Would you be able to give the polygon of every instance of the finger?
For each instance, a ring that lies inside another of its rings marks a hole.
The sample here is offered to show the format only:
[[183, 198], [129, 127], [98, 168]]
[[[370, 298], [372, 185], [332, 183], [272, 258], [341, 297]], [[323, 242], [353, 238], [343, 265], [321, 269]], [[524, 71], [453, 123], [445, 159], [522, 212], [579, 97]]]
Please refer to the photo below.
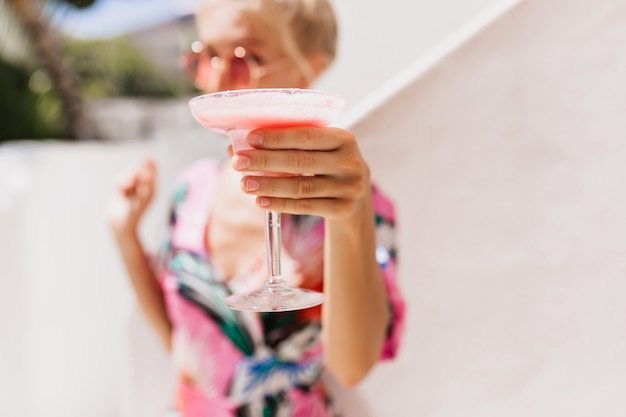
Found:
[[151, 159], [146, 159], [139, 168], [137, 173], [138, 175], [138, 181], [146, 183], [154, 183], [156, 179], [156, 166], [155, 162]]
[[362, 169], [363, 161], [358, 155], [349, 155], [348, 152], [338, 151], [334, 152], [293, 150], [248, 150], [237, 154], [233, 158], [233, 167], [239, 171], [271, 172], [276, 173], [305, 174], [343, 176], [357, 176]]
[[146, 159], [139, 168], [136, 174], [136, 191], [138, 195], [145, 198], [147, 197], [151, 197], [154, 191], [156, 180], [157, 171], [156, 169], [156, 165], [152, 159]]
[[137, 182], [146, 179], [154, 178], [156, 175], [156, 167], [154, 161], [148, 158], [137, 167], [132, 170], [127, 172], [124, 174], [119, 176], [115, 182], [117, 188], [125, 193], [131, 192], [137, 185]]
[[240, 183], [242, 190], [247, 193], [262, 196], [295, 199], [320, 198], [349, 198], [361, 193], [360, 186], [358, 181], [347, 181], [341, 182], [332, 177], [322, 176], [301, 176], [279, 177], [251, 176], [245, 176]]
[[322, 127], [304, 126], [302, 127], [280, 128], [265, 128], [252, 131], [248, 136], [248, 142], [253, 148], [270, 149], [290, 149], [313, 150], [327, 151], [337, 149], [346, 143], [355, 141], [354, 135], [348, 131], [339, 128], [329, 127]]
[[121, 177], [116, 180], [116, 184], [115, 185], [118, 190], [124, 194], [130, 191], [132, 188], [135, 181], [135, 177], [132, 175], [126, 175], [125, 177]]
[[133, 171], [135, 172], [128, 173], [122, 177], [119, 177], [116, 181], [115, 187], [117, 191], [126, 197], [128, 197], [134, 194], [137, 182], [138, 171]]
[[354, 207], [349, 200], [338, 198], [295, 199], [288, 199], [261, 196], [256, 198], [256, 204], [260, 207], [267, 210], [278, 211], [282, 213], [305, 215], [315, 215], [327, 218], [344, 217], [349, 216], [352, 212]]

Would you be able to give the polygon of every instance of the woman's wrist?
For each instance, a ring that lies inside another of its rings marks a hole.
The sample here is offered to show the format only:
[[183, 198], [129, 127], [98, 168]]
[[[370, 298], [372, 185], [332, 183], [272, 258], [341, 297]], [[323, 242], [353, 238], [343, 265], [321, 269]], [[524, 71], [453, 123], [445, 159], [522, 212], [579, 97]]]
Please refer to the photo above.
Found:
[[346, 233], [355, 233], [360, 234], [363, 229], [363, 226], [367, 226], [368, 222], [374, 222], [374, 215], [372, 203], [372, 197], [371, 192], [367, 192], [361, 197], [353, 202], [353, 208], [347, 216], [338, 216], [328, 217], [326, 220], [326, 224], [334, 230], [342, 230]]
[[114, 228], [113, 233], [116, 241], [120, 247], [135, 244], [139, 241], [139, 236], [137, 232], [137, 228], [133, 228], [117, 229]]

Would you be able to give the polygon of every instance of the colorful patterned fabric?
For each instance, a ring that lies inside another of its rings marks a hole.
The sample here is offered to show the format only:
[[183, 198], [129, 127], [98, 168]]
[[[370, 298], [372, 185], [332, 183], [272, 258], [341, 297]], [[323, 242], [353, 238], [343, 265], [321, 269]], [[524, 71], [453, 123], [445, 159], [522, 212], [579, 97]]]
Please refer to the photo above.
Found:
[[[214, 266], [207, 248], [205, 235], [219, 170], [217, 162], [202, 159], [183, 171], [174, 193], [168, 234], [157, 258], [157, 269], [173, 329], [173, 355], [178, 378], [176, 406], [183, 417], [329, 417], [335, 415], [330, 398], [320, 379], [323, 369], [323, 353], [321, 341], [320, 308], [280, 313], [253, 313], [231, 310], [224, 303], [229, 294], [259, 287], [267, 275], [263, 253], [248, 271], [226, 282]], [[294, 284], [322, 291], [324, 223], [320, 217], [284, 215], [282, 221], [283, 251], [283, 275], [295, 278]], [[374, 187], [374, 201], [378, 241], [377, 256], [388, 293], [391, 314], [386, 343], [380, 359], [393, 358], [396, 354], [403, 329], [404, 301], [396, 285], [396, 253], [394, 243], [394, 216], [392, 204]]]

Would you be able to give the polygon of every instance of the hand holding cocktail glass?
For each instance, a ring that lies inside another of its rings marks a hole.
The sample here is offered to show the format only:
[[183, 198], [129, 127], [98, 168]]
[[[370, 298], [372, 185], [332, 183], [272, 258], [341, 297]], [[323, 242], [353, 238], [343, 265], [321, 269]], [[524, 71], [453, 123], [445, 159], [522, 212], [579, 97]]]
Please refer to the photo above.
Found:
[[[325, 126], [337, 118], [343, 109], [344, 101], [340, 96], [320, 91], [296, 89], [257, 89], [228, 91], [200, 96], [190, 100], [191, 110], [196, 120], [206, 128], [226, 134], [231, 139], [235, 153], [251, 148], [247, 141], [248, 132], [259, 128], [276, 127], [282, 128], [307, 126], [318, 127]], [[228, 306], [235, 309], [261, 311], [284, 311], [312, 307], [323, 302], [325, 296], [319, 292], [287, 286], [281, 274], [280, 255], [281, 248], [280, 227], [280, 212], [273, 210], [266, 210], [266, 239], [268, 258], [268, 277], [263, 288], [248, 293], [231, 295], [226, 301]], [[246, 175], [273, 176], [293, 176], [306, 175], [306, 172], [294, 172], [293, 165], [284, 160], [284, 167], [279, 171], [271, 171], [267, 168], [262, 172], [246, 172]], [[292, 187], [298, 181], [289, 181]], [[323, 143], [319, 151], [324, 152]]]

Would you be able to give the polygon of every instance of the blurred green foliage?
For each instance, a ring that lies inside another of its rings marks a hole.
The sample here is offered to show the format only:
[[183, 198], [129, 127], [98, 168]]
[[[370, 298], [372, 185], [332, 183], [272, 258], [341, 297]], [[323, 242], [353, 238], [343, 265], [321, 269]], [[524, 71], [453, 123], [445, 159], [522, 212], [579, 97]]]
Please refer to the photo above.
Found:
[[62, 115], [60, 101], [52, 88], [45, 91], [33, 91], [31, 83], [31, 71], [0, 61], [0, 142], [11, 139], [61, 138], [64, 134], [64, 120]]
[[[194, 91], [193, 87], [187, 80], [164, 76], [155, 65], [138, 48], [124, 37], [105, 40], [89, 41], [74, 39], [65, 39], [62, 44], [64, 59], [68, 60], [76, 74], [81, 95], [86, 100], [99, 98], [120, 97], [164, 98], [188, 95]], [[28, 139], [63, 138], [67, 136], [64, 130], [65, 123], [61, 102], [52, 85], [46, 85], [47, 77], [43, 71], [14, 66], [0, 59], [0, 142], [10, 139]]]
[[116, 38], [108, 40], [88, 41], [69, 39], [65, 41], [64, 46], [67, 58], [71, 61], [72, 66], [77, 74], [82, 94], [85, 98], [121, 97], [171, 97], [185, 95], [193, 90], [188, 82], [177, 79], [165, 77], [141, 51], [125, 38]]
[[[182, 77], [168, 76], [146, 55], [128, 39], [123, 37], [97, 41], [87, 41], [60, 37], [61, 43], [45, 41], [49, 23], [43, 14], [41, 18], [34, 18], [42, 4], [48, 6], [47, 13], [63, 6], [86, 8], [92, 6], [97, 0], [47, 0], [43, 2], [34, 2], [15, 0], [0, 0], [0, 142], [13, 139], [73, 138], [76, 116], [75, 107], [86, 100], [109, 97], [143, 97], [160, 98], [186, 95], [194, 91], [190, 83]], [[50, 58], [60, 57], [64, 65], [58, 65], [59, 60]], [[77, 85], [72, 81], [75, 74]]]

